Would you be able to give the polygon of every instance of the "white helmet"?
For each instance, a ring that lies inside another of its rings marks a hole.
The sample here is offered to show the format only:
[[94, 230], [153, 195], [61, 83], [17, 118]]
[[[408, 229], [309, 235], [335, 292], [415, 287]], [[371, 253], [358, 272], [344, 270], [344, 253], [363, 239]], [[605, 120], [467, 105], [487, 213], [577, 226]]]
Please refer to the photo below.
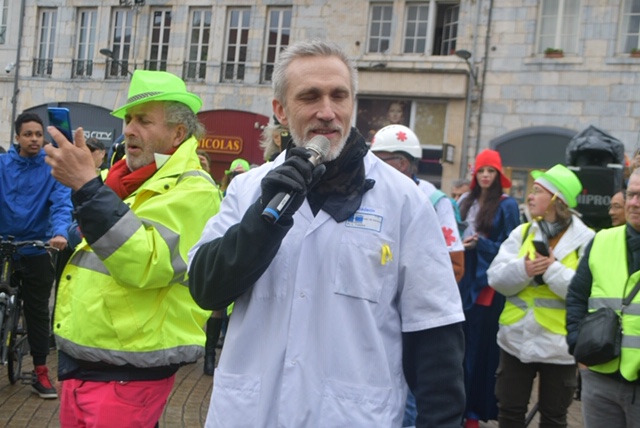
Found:
[[377, 132], [374, 137], [371, 144], [370, 150], [374, 152], [378, 151], [395, 152], [402, 151], [407, 153], [416, 159], [422, 159], [422, 149], [419, 140], [413, 131], [406, 126], [394, 124], [384, 127]]

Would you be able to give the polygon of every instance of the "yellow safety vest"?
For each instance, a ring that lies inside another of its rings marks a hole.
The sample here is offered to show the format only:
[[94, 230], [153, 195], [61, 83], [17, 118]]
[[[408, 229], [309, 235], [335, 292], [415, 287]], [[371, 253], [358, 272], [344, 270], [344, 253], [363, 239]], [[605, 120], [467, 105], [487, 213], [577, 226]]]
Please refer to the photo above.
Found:
[[[80, 243], [64, 270], [59, 287], [56, 305], [54, 331], [59, 348], [77, 359], [105, 362], [114, 365], [130, 364], [137, 367], [146, 368], [193, 362], [204, 353], [205, 335], [202, 328], [211, 312], [200, 308], [190, 295], [187, 278], [187, 255], [190, 248], [197, 242], [208, 219], [219, 211], [220, 194], [211, 177], [199, 168], [199, 161], [195, 153], [198, 143], [193, 136], [179, 146], [177, 150], [157, 172], [123, 201], [132, 208], [106, 234], [90, 247], [85, 239]], [[142, 269], [130, 260], [137, 258], [148, 258], [148, 266]], [[105, 257], [106, 248], [110, 253]]]
[[[593, 277], [591, 294], [589, 300], [589, 311], [591, 312], [603, 307], [609, 307], [620, 313], [623, 297], [629, 294], [640, 279], [640, 270], [628, 276], [626, 233], [626, 226], [621, 226], [604, 230], [596, 234], [589, 257], [589, 266]], [[620, 357], [607, 363], [589, 367], [591, 370], [602, 373], [613, 373], [619, 370], [622, 376], [629, 381], [635, 381], [638, 377], [638, 372], [640, 368], [640, 293], [638, 293], [629, 306], [624, 309], [622, 316], [622, 325], [623, 333], [621, 353]]]
[[[522, 319], [528, 311], [532, 310], [538, 324], [555, 334], [566, 335], [566, 306], [565, 301], [556, 295], [547, 284], [535, 286], [528, 286], [515, 296], [508, 296], [499, 320], [500, 325], [512, 325]], [[534, 237], [533, 232], [525, 237], [530, 226], [524, 224], [523, 231], [523, 242], [518, 257], [523, 257], [526, 253], [532, 261], [536, 253], [532, 242]], [[578, 254], [574, 250], [561, 261], [564, 266], [576, 270], [578, 263]]]

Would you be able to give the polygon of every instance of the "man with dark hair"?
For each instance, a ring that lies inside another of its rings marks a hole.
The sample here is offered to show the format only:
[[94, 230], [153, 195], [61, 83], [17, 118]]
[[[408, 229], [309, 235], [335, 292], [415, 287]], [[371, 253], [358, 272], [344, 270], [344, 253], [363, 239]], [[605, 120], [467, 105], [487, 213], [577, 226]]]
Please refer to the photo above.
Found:
[[[51, 169], [45, 162], [43, 122], [39, 116], [33, 113], [21, 113], [16, 120], [15, 125], [17, 144], [11, 146], [7, 155], [0, 157], [0, 237], [13, 236], [16, 241], [33, 240], [42, 240], [60, 251], [67, 246], [68, 237], [67, 230], [71, 221], [72, 208], [69, 188], [57, 182], [51, 175]], [[29, 248], [20, 249], [16, 263], [16, 274], [11, 278], [22, 282], [22, 295], [30, 348], [36, 375], [36, 380], [32, 387], [43, 398], [57, 398], [57, 394], [49, 378], [46, 360], [49, 350], [49, 300], [55, 275], [50, 256], [45, 250]]]
[[[236, 177], [230, 185], [219, 214], [209, 221], [198, 244], [190, 251], [190, 289], [197, 302], [204, 308], [220, 309], [235, 301], [213, 388], [207, 422], [208, 427], [280, 426], [303, 427], [397, 427], [401, 424], [409, 385], [416, 396], [419, 427], [459, 428], [464, 410], [462, 307], [451, 264], [434, 209], [413, 182], [369, 152], [364, 139], [351, 125], [357, 87], [357, 72], [341, 47], [327, 41], [300, 41], [281, 52], [273, 74], [273, 109], [279, 121], [289, 128], [295, 145], [270, 162]], [[312, 151], [304, 146], [327, 145], [324, 164], [317, 166], [308, 161]], [[269, 204], [283, 195], [288, 195], [292, 203]]]
[[188, 250], [197, 240], [208, 218], [217, 212], [220, 200], [219, 191], [210, 176], [202, 170], [196, 151], [203, 128], [195, 115], [203, 103], [198, 96], [187, 91], [185, 83], [178, 77], [167, 72], [138, 70], [132, 76], [127, 103], [111, 114], [125, 120], [126, 157], [113, 165], [104, 181], [97, 173], [81, 129], [75, 131], [76, 146], [70, 143], [53, 127], [47, 128], [60, 147], [47, 146], [47, 162], [53, 167], [52, 176], [73, 189], [72, 199], [78, 224], [84, 238], [77, 247], [62, 275], [56, 307], [54, 331], [59, 349], [59, 377], [62, 382], [60, 416], [61, 427], [92, 426], [152, 426], [159, 420], [172, 388], [177, 370], [185, 364], [194, 362], [204, 354], [205, 335], [203, 327], [210, 313], [198, 307], [188, 293], [186, 261]]
[[99, 172], [104, 162], [106, 151], [104, 144], [101, 141], [94, 137], [92, 137], [86, 140], [86, 144], [90, 151], [97, 171]]

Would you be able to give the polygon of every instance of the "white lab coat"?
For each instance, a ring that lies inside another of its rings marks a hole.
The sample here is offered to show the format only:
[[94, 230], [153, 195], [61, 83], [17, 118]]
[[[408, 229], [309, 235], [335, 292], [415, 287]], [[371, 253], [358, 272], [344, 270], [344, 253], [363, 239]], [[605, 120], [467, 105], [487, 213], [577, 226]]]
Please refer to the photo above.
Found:
[[[464, 251], [455, 215], [455, 212], [451, 200], [447, 197], [441, 197], [434, 206], [447, 246], [449, 252]], [[418, 188], [429, 198], [437, 189], [434, 185], [427, 181], [420, 179], [418, 183]]]
[[[249, 291], [237, 299], [217, 369], [206, 427], [401, 427], [407, 390], [402, 368], [402, 332], [418, 331], [459, 322], [464, 318], [450, 260], [434, 210], [413, 182], [369, 153], [364, 157], [366, 177], [376, 181], [375, 186], [364, 195], [360, 209], [351, 219], [339, 224], [322, 210], [314, 217], [306, 200], [294, 217], [294, 224], [282, 242], [280, 249], [267, 270]], [[231, 226], [239, 222], [245, 212], [260, 196], [260, 181], [267, 172], [283, 162], [284, 153], [274, 161], [234, 178], [218, 213], [206, 226], [201, 241], [191, 250], [191, 257], [201, 244], [221, 236]]]

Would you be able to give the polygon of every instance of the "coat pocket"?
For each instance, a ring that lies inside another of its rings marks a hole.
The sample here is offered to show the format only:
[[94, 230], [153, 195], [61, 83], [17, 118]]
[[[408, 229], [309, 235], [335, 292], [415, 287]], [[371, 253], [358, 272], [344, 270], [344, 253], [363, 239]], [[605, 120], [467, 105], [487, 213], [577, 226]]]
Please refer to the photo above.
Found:
[[381, 236], [359, 231], [348, 231], [342, 237], [338, 253], [338, 263], [334, 285], [334, 293], [378, 303], [384, 286], [392, 284], [397, 270], [397, 263], [393, 258], [395, 243], [385, 239]]
[[213, 427], [252, 428], [260, 426], [258, 418], [261, 386], [260, 376], [225, 373], [216, 368], [214, 377], [215, 381], [210, 403], [206, 426]]

